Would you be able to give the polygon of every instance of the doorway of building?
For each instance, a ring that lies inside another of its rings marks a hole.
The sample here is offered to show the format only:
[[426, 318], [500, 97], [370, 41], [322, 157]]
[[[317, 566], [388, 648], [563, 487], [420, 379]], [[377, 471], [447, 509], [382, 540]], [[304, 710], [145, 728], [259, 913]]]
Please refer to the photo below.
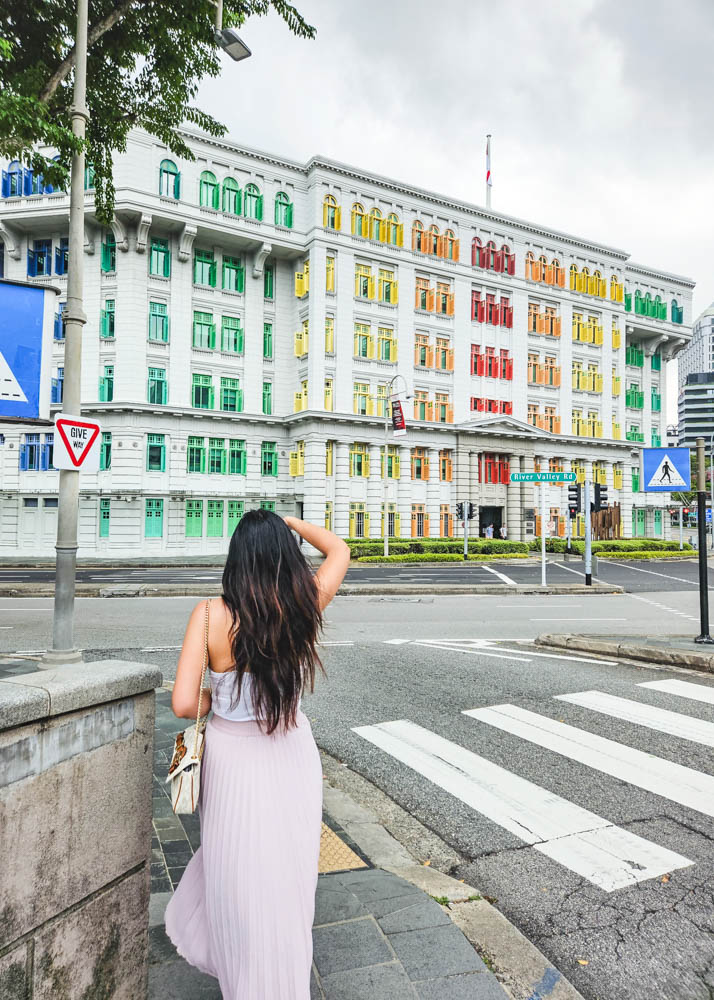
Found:
[[489, 537], [500, 538], [500, 529], [502, 525], [503, 507], [481, 506], [479, 509], [479, 533], [480, 537]]

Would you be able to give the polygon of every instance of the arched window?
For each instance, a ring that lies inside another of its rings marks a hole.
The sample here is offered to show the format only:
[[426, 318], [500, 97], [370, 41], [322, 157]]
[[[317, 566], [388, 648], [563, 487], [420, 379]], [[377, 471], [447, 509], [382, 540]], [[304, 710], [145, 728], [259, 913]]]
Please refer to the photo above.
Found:
[[564, 288], [565, 280], [565, 272], [558, 259], [554, 258], [551, 263], [553, 278], [553, 284]]
[[341, 210], [337, 203], [336, 198], [332, 195], [328, 195], [324, 197], [323, 206], [323, 227], [338, 230], [341, 228], [341, 218], [340, 220]]
[[258, 188], [254, 183], [249, 183], [245, 185], [244, 194], [244, 214], [246, 218], [250, 218], [261, 222], [263, 218], [263, 197], [260, 193]]
[[180, 196], [180, 174], [176, 165], [172, 160], [164, 159], [160, 163], [159, 192], [161, 196], [171, 198], [178, 200]]
[[636, 289], [634, 299], [635, 297], [635, 313], [640, 315], [644, 314], [644, 303], [642, 295], [639, 289]]
[[666, 304], [664, 307], [664, 315], [662, 315], [662, 309], [663, 305], [660, 294], [657, 294], [654, 299], [652, 313], [653, 317], [659, 319], [666, 319]]
[[671, 299], [671, 319], [673, 323], [679, 324], [683, 324], [683, 307], [678, 304], [676, 299]]
[[506, 273], [511, 275], [515, 273], [515, 254], [510, 250], [510, 246], [506, 244], [503, 244], [500, 252], [503, 260], [503, 271]]
[[496, 269], [496, 246], [494, 241], [488, 241], [485, 248], [485, 258], [486, 260], [485, 267], [489, 269]]
[[22, 195], [23, 191], [23, 172], [19, 161], [15, 160], [9, 164], [7, 173], [8, 181], [7, 189], [9, 197], [18, 196]]
[[223, 182], [222, 189], [222, 211], [229, 214], [240, 215], [241, 211], [241, 192], [237, 181], [231, 177], [226, 177]]
[[527, 251], [525, 258], [525, 275], [526, 279], [533, 279], [533, 266], [535, 262], [534, 255], [531, 251]]
[[429, 228], [427, 236], [427, 252], [434, 255], [438, 255], [439, 249], [439, 228], [433, 223]]
[[288, 195], [284, 192], [278, 192], [275, 197], [274, 216], [275, 225], [291, 228], [293, 224], [293, 207]]
[[395, 213], [390, 213], [387, 219], [387, 242], [394, 246], [398, 246], [402, 245], [402, 240], [400, 237], [403, 230], [398, 217]]
[[483, 248], [481, 239], [477, 236], [472, 239], [472, 266], [476, 266], [483, 267], [484, 248]]
[[352, 235], [366, 237], [367, 233], [367, 220], [364, 208], [361, 203], [355, 203], [352, 208], [351, 213], [351, 229]]
[[602, 278], [601, 272], [599, 270], [595, 270], [591, 280], [591, 287], [592, 289], [591, 294], [596, 296], [603, 297], [605, 296], [605, 284]]
[[571, 264], [569, 271], [569, 279], [570, 277], [569, 285], [571, 290], [577, 290], [578, 280], [578, 269], [575, 264]]
[[423, 245], [424, 227], [420, 220], [414, 220], [412, 227], [412, 249], [422, 251]]
[[544, 255], [540, 255], [538, 259], [534, 264], [532, 270], [534, 280], [541, 281], [545, 281], [547, 273], [547, 257]]
[[612, 274], [610, 281], [610, 298], [614, 301], [618, 301], [619, 288], [620, 286], [616, 275]]
[[[56, 190], [59, 194], [63, 190], [59, 187], [55, 188], [52, 184], [44, 184], [43, 180], [42, 189], [43, 193], [52, 193]], [[60, 158], [58, 154], [53, 159], [55, 162], [59, 162]]]
[[210, 171], [206, 170], [201, 173], [199, 185], [199, 204], [203, 207], [209, 207], [218, 211], [219, 205], [219, 186], [215, 175]]
[[651, 318], [654, 314], [654, 311], [652, 297], [650, 292], [646, 292], [644, 299], [644, 305], [643, 314]]
[[455, 255], [454, 253], [456, 241], [453, 230], [447, 229], [445, 232], [443, 240], [444, 254], [445, 259], [455, 260]]
[[95, 188], [95, 172], [93, 164], [87, 162], [84, 171], [84, 189], [86, 190]]
[[385, 241], [386, 230], [381, 211], [375, 207], [370, 211], [369, 218], [369, 239]]

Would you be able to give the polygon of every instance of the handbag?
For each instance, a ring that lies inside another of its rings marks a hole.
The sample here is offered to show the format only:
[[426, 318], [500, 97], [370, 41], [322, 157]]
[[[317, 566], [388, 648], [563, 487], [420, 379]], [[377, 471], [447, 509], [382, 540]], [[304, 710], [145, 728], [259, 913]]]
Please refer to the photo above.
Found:
[[209, 602], [207, 599], [205, 608], [203, 661], [201, 673], [196, 723], [176, 735], [174, 751], [166, 780], [170, 785], [170, 797], [173, 811], [178, 814], [188, 814], [193, 813], [198, 802], [200, 787], [200, 767], [204, 748], [206, 720], [201, 718], [201, 706], [204, 680], [208, 660]]

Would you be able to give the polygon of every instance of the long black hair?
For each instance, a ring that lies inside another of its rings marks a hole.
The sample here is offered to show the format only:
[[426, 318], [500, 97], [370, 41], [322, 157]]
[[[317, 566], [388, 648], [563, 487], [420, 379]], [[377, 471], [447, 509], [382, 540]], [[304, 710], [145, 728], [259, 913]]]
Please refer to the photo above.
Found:
[[258, 721], [266, 724], [268, 733], [272, 733], [282, 721], [286, 730], [295, 724], [299, 701], [303, 688], [313, 691], [316, 666], [324, 671], [316, 649], [316, 643], [323, 623], [317, 586], [307, 563], [291, 531], [283, 519], [270, 511], [257, 509], [246, 512], [232, 534], [222, 580], [223, 599], [233, 618], [230, 635], [235, 671], [234, 705], [238, 701], [246, 670], [253, 685], [253, 700]]

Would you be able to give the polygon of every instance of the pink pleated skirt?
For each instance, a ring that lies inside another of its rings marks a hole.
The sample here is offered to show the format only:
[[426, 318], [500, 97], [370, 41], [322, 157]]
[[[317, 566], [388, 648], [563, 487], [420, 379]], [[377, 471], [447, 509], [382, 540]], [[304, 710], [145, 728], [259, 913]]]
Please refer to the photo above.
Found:
[[190, 862], [166, 910], [165, 927], [180, 955], [193, 965], [218, 979], [224, 1000], [309, 1000], [313, 923], [320, 845], [322, 798], [322, 767], [308, 718], [299, 711], [296, 727], [267, 736], [255, 722], [233, 722], [214, 716], [207, 725], [205, 749], [201, 769], [200, 801], [201, 845]]

